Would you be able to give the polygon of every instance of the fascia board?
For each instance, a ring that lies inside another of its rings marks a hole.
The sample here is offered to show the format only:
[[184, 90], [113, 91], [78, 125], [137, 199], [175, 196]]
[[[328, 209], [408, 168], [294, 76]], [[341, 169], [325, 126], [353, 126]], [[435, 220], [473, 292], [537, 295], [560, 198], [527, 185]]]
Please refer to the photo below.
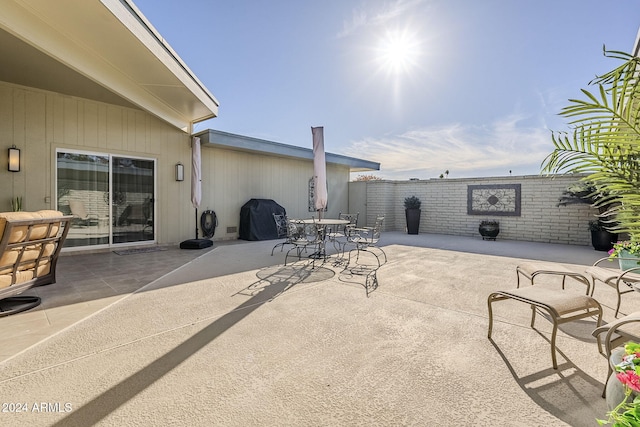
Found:
[[216, 99], [190, 69], [134, 4], [128, 0], [100, 0], [111, 13], [131, 31], [156, 57], [160, 59], [165, 66], [195, 95], [216, 115], [219, 103]]
[[[203, 148], [208, 146], [238, 151], [250, 152], [279, 157], [283, 157], [308, 160], [313, 160], [313, 149], [301, 147], [266, 140], [209, 129], [199, 132], [194, 135], [201, 138]], [[355, 172], [378, 170], [380, 169], [380, 163], [331, 153], [325, 153], [326, 161], [329, 164], [335, 164], [349, 167], [350, 171]]]

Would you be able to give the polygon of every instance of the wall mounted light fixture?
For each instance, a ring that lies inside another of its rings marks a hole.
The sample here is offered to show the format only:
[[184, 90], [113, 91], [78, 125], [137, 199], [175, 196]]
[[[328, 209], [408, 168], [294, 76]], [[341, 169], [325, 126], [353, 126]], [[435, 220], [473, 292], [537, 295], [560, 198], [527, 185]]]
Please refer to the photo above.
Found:
[[177, 163], [175, 166], [175, 177], [176, 181], [183, 181], [184, 179], [184, 167], [181, 163]]
[[8, 170], [12, 172], [19, 172], [20, 170], [20, 149], [17, 149], [14, 144], [12, 147], [8, 149]]

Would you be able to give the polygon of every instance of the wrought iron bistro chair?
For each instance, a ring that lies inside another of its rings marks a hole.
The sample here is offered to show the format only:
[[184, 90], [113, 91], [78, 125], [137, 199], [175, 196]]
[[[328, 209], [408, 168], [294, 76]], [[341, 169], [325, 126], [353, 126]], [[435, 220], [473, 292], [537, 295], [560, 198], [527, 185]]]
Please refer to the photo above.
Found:
[[[312, 268], [315, 267], [315, 262], [316, 258], [325, 258], [325, 256], [322, 252], [323, 240], [322, 231], [320, 226], [314, 222], [305, 222], [297, 220], [288, 220], [288, 227], [291, 234], [295, 236], [290, 243], [294, 246], [285, 254], [285, 266], [287, 265], [287, 261], [292, 251], [296, 250], [296, 256], [301, 259], [303, 250], [306, 252], [309, 247], [314, 249], [310, 257], [312, 260]], [[318, 254], [318, 256], [314, 256], [314, 254]]]
[[347, 237], [347, 244], [352, 244], [356, 246], [349, 251], [349, 258], [346, 266], [350, 265], [352, 252], [356, 250], [356, 258], [355, 263], [358, 263], [359, 256], [361, 251], [365, 251], [370, 253], [375, 256], [379, 267], [381, 266], [380, 257], [377, 253], [371, 250], [374, 248], [384, 256], [384, 261], [386, 264], [387, 260], [386, 253], [377, 245], [380, 238], [382, 226], [385, 216], [377, 216], [373, 227], [357, 228], [351, 228]]
[[331, 241], [334, 247], [338, 253], [343, 253], [345, 247], [348, 242], [346, 240], [352, 229], [357, 227], [359, 212], [355, 214], [345, 213], [340, 213], [338, 217], [339, 219], [349, 221], [349, 223], [344, 225], [336, 226], [335, 230], [330, 230], [327, 234], [328, 239]]
[[292, 244], [292, 240], [294, 240], [296, 236], [290, 232], [292, 231], [288, 225], [288, 219], [286, 214], [273, 214], [273, 215], [276, 227], [278, 238], [284, 238], [285, 240], [275, 245], [272, 249], [271, 256], [273, 256], [274, 250], [279, 246], [281, 247], [281, 251], [283, 251], [284, 246], [288, 244]]

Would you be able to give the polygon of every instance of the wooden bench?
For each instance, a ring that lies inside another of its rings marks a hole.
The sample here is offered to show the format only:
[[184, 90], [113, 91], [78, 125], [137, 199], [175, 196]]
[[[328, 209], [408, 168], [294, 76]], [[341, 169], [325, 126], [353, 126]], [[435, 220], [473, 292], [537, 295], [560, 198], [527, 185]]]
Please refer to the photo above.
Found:
[[[497, 301], [510, 300], [519, 301], [529, 305], [532, 310], [531, 325], [533, 329], [537, 310], [542, 310], [547, 313], [553, 325], [551, 340], [551, 349], [553, 368], [558, 369], [556, 354], [556, 340], [558, 325], [580, 319], [597, 315], [597, 322], [596, 327], [600, 327], [602, 320], [602, 307], [595, 299], [588, 295], [583, 295], [568, 291], [548, 289], [538, 286], [529, 286], [510, 290], [497, 291], [490, 294], [488, 298], [488, 309], [489, 317], [488, 338], [491, 339], [493, 324], [493, 315], [492, 304]], [[598, 335], [597, 340], [600, 348], [600, 339]]]
[[0, 213], [0, 317], [30, 309], [40, 304], [40, 298], [32, 296], [17, 296], [31, 287], [48, 284], [55, 283], [56, 266], [59, 254], [69, 229], [69, 222], [73, 216], [63, 216], [62, 212], [48, 210], [33, 212], [10, 212]]

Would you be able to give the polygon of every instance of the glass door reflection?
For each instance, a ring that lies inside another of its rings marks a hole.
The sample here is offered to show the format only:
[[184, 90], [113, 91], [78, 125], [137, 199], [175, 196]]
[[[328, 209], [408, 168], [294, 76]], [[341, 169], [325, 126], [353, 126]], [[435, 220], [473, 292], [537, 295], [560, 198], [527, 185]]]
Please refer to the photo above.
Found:
[[66, 215], [72, 215], [70, 230], [64, 245], [66, 247], [90, 246], [109, 245], [109, 156], [68, 152], [57, 152], [57, 208]]
[[139, 159], [113, 156], [112, 161], [112, 187], [111, 198], [113, 225], [112, 233], [113, 243], [128, 243], [154, 240], [154, 184], [155, 180], [154, 176], [155, 162], [151, 160]]
[[84, 152], [60, 151], [56, 153], [57, 183], [57, 208], [65, 214], [74, 216], [64, 247], [107, 247], [111, 245], [155, 241], [154, 206], [155, 182], [155, 159], [140, 159]]

